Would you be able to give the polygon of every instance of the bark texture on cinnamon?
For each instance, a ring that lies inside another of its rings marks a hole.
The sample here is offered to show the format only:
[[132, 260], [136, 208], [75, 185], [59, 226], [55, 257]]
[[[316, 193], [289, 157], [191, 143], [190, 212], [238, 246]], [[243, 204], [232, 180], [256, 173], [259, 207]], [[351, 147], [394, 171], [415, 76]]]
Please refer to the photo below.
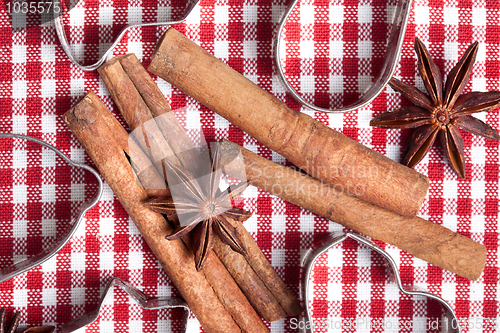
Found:
[[102, 115], [110, 112], [93, 92], [89, 92], [64, 115], [64, 120], [87, 152], [125, 209], [132, 219], [165, 271], [188, 304], [206, 331], [211, 332], [241, 332], [240, 328], [224, 306], [203, 273], [196, 271], [192, 254], [181, 241], [167, 242], [163, 236], [173, 231], [162, 215], [147, 208], [142, 204], [150, 198], [145, 190], [137, 184], [134, 172], [120, 143], [127, 142], [126, 138], [122, 137], [124, 132], [112, 131], [108, 123], [111, 118]]
[[[280, 165], [253, 153], [230, 141], [223, 140], [221, 147], [221, 165], [225, 166], [224, 171], [234, 177], [239, 178], [243, 176], [255, 186], [321, 216], [350, 228], [355, 231], [395, 246], [411, 254], [432, 264], [472, 280], [478, 279], [485, 265], [486, 259], [486, 247], [466, 237], [456, 233], [440, 225], [423, 219], [419, 217], [404, 217], [344, 193], [340, 190], [325, 184], [311, 177], [284, 166]], [[245, 167], [241, 168], [242, 163]]]
[[[98, 69], [103, 78], [113, 99], [117, 101], [120, 111], [131, 128], [141, 128], [152, 119], [163, 136], [160, 140], [161, 144], [154, 143], [158, 138], [145, 140], [151, 145], [158, 146], [169, 146], [181, 164], [192, 169], [194, 165], [207, 164], [204, 158], [200, 163], [200, 156], [184, 130], [174, 116], [166, 115], [170, 108], [163, 95], [150, 76], [133, 54], [115, 57]], [[251, 304], [266, 321], [273, 321], [281, 319], [287, 316], [295, 316], [303, 312], [299, 302], [276, 273], [263, 254], [249, 233], [240, 222], [231, 220], [232, 225], [237, 230], [243, 241], [247, 254], [243, 256], [235, 253], [228, 247], [220, 245], [214, 249], [218, 257], [228, 270]], [[135, 105], [125, 103], [128, 95], [135, 95], [130, 99], [134, 101], [142, 98], [144, 102], [136, 102]], [[125, 95], [122, 91], [128, 91]], [[133, 115], [129, 113], [141, 113]]]
[[169, 28], [158, 43], [148, 70], [167, 81], [234, 124], [266, 146], [280, 154], [312, 176], [334, 186], [341, 186], [355, 195], [369, 202], [405, 216], [415, 216], [419, 210], [426, 195], [429, 183], [428, 178], [366, 147], [306, 115], [289, 108], [282, 102], [253, 83], [174, 29]]

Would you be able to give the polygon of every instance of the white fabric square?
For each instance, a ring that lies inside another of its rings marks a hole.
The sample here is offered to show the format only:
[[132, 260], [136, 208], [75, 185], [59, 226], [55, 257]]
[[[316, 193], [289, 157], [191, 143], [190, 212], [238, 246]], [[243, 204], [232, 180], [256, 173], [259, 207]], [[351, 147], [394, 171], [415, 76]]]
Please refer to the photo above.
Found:
[[445, 59], [453, 62], [454, 65], [458, 60], [459, 58], [459, 47], [458, 42], [449, 42], [445, 41], [444, 44], [444, 57]]
[[458, 188], [457, 181], [449, 180], [443, 180], [443, 198], [446, 199], [457, 199], [458, 195]]
[[144, 259], [143, 256], [143, 252], [131, 251], [129, 251], [129, 255], [128, 268], [131, 270], [142, 270], [143, 268], [143, 263]]
[[336, 128], [343, 128], [344, 126], [344, 114], [342, 113], [329, 113], [328, 116], [330, 126]]
[[200, 111], [196, 110], [187, 110], [186, 113], [186, 130], [193, 129], [199, 129], [201, 125], [200, 115]]
[[281, 248], [277, 249], [278, 248], [272, 248], [271, 253], [271, 262], [272, 266], [277, 267], [284, 267], [285, 265], [286, 260], [285, 249]]
[[[57, 128], [56, 123], [57, 125], [56, 115], [50, 114], [45, 114], [41, 115], [41, 127], [42, 133], [55, 133]], [[53, 86], [52, 88], [52, 84], [50, 85], [51, 89], [53, 88], [54, 90], [52, 95], [45, 96], [48, 97], [55, 97], [55, 90], [56, 86], [55, 84], [55, 80], [44, 80], [53, 82]], [[55, 157], [55, 153], [54, 152], [50, 150], [50, 153]], [[43, 80], [42, 83], [44, 82]]]
[[482, 283], [477, 283], [479, 282], [472, 281], [470, 285], [470, 294], [469, 299], [472, 301], [483, 301], [484, 299], [484, 287]]
[[442, 284], [442, 288], [441, 295], [446, 301], [453, 302], [455, 301], [456, 293], [456, 283], [443, 282]]
[[100, 270], [103, 271], [107, 270], [111, 271], [114, 270], [114, 253], [112, 252], [105, 252], [101, 251], [100, 253], [99, 260]]
[[218, 40], [214, 41], [214, 56], [220, 59], [228, 59], [229, 57], [229, 41], [225, 40]]
[[300, 24], [303, 25], [314, 24], [314, 6], [312, 5], [302, 4], [300, 8]]
[[399, 145], [389, 144], [386, 145], [386, 150], [385, 155], [389, 158], [395, 161], [399, 161], [401, 157], [401, 153], [400, 149], [401, 149]]
[[41, 184], [41, 201], [44, 202], [54, 202], [56, 201], [55, 184]]
[[286, 215], [280, 214], [273, 214], [272, 216], [272, 220], [271, 229], [273, 233], [284, 233], [286, 230]]
[[13, 115], [12, 118], [12, 127], [13, 133], [22, 134], [27, 134], [27, 116], [25, 115]]
[[52, 258], [41, 264], [41, 271], [45, 273], [55, 273], [57, 270], [57, 256], [52, 257]]
[[428, 25], [429, 23], [429, 7], [419, 6], [415, 6], [414, 9], [415, 24], [420, 25]]
[[128, 23], [131, 24], [138, 23], [142, 22], [142, 8], [140, 7], [135, 6], [131, 6], [129, 7], [128, 8]]
[[256, 5], [243, 5], [243, 22], [248, 23], [256, 23], [258, 20], [258, 6]]
[[327, 298], [328, 301], [341, 301], [342, 299], [342, 285], [340, 282], [332, 281], [334, 282], [329, 281], [328, 283]]
[[343, 264], [343, 253], [342, 248], [338, 247], [334, 247], [334, 248], [329, 249], [327, 253], [328, 257], [328, 266], [332, 268], [341, 268]]
[[127, 52], [129, 53], [133, 53], [138, 57], [136, 58], [141, 59], [143, 56], [143, 43], [139, 41], [129, 41], [127, 47]]
[[358, 22], [361, 23], [372, 23], [372, 15], [373, 17], [372, 11], [372, 7], [369, 5], [359, 5], [358, 8]]
[[371, 260], [371, 256], [372, 250], [371, 250], [368, 248], [362, 247], [358, 249], [357, 254], [357, 263], [359, 267], [370, 267], [372, 262]]
[[42, 306], [57, 306], [57, 289], [55, 288], [43, 288], [42, 291]]
[[115, 221], [113, 217], [101, 217], [99, 223], [99, 235], [102, 236], [112, 236], [114, 235], [115, 231], [114, 232]]
[[229, 7], [226, 5], [218, 5], [214, 6], [214, 23], [217, 24], [228, 24], [229, 22]]
[[371, 58], [372, 56], [372, 41], [359, 41], [358, 44], [358, 56], [361, 58]]
[[84, 25], [86, 16], [84, 7], [76, 6], [69, 11], [70, 17], [70, 25], [73, 27], [83, 27]]
[[247, 40], [243, 41], [243, 57], [249, 59], [253, 59], [257, 58], [257, 41], [253, 40]]
[[21, 64], [26, 63], [26, 59], [27, 59], [26, 55], [27, 51], [27, 45], [12, 45], [12, 62], [15, 63], [19, 63]]
[[141, 320], [130, 320], [129, 323], [129, 332], [143, 332], [143, 325]]
[[13, 162], [12, 167], [15, 169], [23, 169], [27, 168], [27, 151], [25, 150], [13, 150]]
[[303, 59], [309, 58], [312, 59], [315, 57], [315, 53], [314, 42], [313, 40], [305, 40], [300, 42], [300, 57]]
[[474, 7], [473, 5], [472, 10], [472, 25], [477, 26], [485, 26], [486, 24], [486, 19], [487, 17], [486, 12], [486, 8], [482, 7]]
[[359, 282], [357, 284], [357, 300], [360, 301], [370, 301], [371, 297], [371, 283]]
[[28, 221], [26, 220], [14, 220], [13, 223], [13, 236], [16, 238], [27, 238], [28, 234], [27, 229]]
[[17, 99], [25, 99], [27, 96], [27, 88], [28, 90], [27, 81], [25, 80], [13, 80], [12, 83], [12, 98]]
[[471, 181], [471, 199], [484, 199], [485, 197], [485, 189], [486, 191], [485, 181]]
[[470, 226], [471, 232], [474, 233], [479, 233], [483, 234], [485, 231], [485, 217], [484, 215], [480, 215], [474, 214], [476, 215], [471, 215]]
[[99, 331], [102, 332], [115, 332], [114, 327], [114, 323], [115, 322], [104, 319], [101, 319], [100, 323], [99, 321]]
[[342, 59], [344, 54], [342, 53], [344, 52], [343, 50], [344, 48], [343, 41], [339, 40], [331, 40], [329, 44], [329, 55], [331, 58], [338, 59]]
[[13, 296], [13, 306], [17, 308], [24, 308], [27, 306], [28, 302], [28, 290], [26, 289], [22, 289], [14, 288], [12, 292]]
[[113, 21], [113, 14], [114, 8], [110, 6], [102, 6], [104, 7], [99, 7], [99, 12], [98, 10], [99, 18], [99, 25], [112, 25]]
[[302, 75], [300, 76], [300, 80], [301, 92], [304, 93], [311, 93], [311, 94], [315, 92], [315, 77], [312, 75]]
[[[472, 90], [475, 91], [486, 91], [487, 89], [487, 79], [484, 77], [474, 77], [471, 79], [472, 83]], [[473, 115], [477, 118], [481, 118], [479, 117], [483, 115]], [[484, 115], [486, 114], [484, 113], [483, 113]]]
[[307, 232], [311, 233], [314, 232], [314, 215], [310, 214], [301, 213], [299, 219], [300, 219], [299, 224], [300, 222], [300, 226], [299, 228], [300, 232]]
[[[446, 7], [446, 5], [443, 9], [443, 16], [444, 24], [447, 25], [458, 25], [459, 23], [459, 11], [457, 7]], [[446, 51], [446, 46], [445, 49]]]
[[329, 79], [329, 90], [330, 94], [334, 94], [335, 93], [339, 94], [343, 93], [344, 87], [344, 76], [342, 75], [336, 75], [330, 74]]
[[42, 218], [42, 225], [41, 230], [43, 238], [44, 237], [52, 237], [56, 236], [56, 231], [57, 233], [56, 227], [57, 221], [56, 219], [52, 219]]
[[70, 92], [71, 96], [75, 97], [79, 97], [84, 94], [85, 88], [85, 80], [82, 78], [72, 78], [70, 81]]
[[456, 215], [444, 214], [443, 215], [443, 226], [455, 232], [457, 231], [458, 220]]
[[21, 185], [13, 185], [12, 189], [13, 193], [13, 203], [16, 204], [23, 204], [27, 203], [27, 189], [28, 191], [27, 185], [23, 184], [19, 184]]
[[84, 271], [85, 269], [86, 256], [84, 252], [72, 252], [71, 255], [71, 270], [74, 271]]
[[332, 24], [342, 24], [344, 20], [344, 6], [342, 5], [331, 5], [329, 8], [329, 23]]
[[[41, 153], [41, 166], [44, 168], [52, 168], [56, 167], [56, 156], [55, 152], [49, 149], [43, 149]], [[55, 115], [42, 115], [42, 132], [46, 133], [50, 133], [55, 132], [55, 127], [53, 132], [49, 130], [45, 131], [44, 132], [43, 128], [48, 129], [47, 128], [52, 125], [49, 123], [52, 119], [55, 123]]]
[[55, 62], [56, 57], [55, 54], [55, 45], [50, 45], [42, 44], [41, 47], [41, 61], [44, 62]]
[[73, 183], [71, 185], [71, 200], [72, 202], [76, 202], [83, 201], [85, 197], [85, 184], [81, 184]]
[[74, 305], [81, 305], [85, 304], [85, 292], [86, 288], [82, 287], [72, 287], [70, 296], [71, 298], [71, 304]]

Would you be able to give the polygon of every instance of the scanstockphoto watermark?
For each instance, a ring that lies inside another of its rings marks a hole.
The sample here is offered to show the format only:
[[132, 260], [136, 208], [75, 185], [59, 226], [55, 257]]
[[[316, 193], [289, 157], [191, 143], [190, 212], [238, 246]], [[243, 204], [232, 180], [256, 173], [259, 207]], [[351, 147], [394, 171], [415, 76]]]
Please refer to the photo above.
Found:
[[306, 198], [311, 199], [318, 196], [327, 196], [331, 195], [338, 196], [341, 194], [347, 194], [351, 196], [361, 196], [367, 191], [367, 187], [364, 182], [359, 181], [355, 178], [345, 180], [342, 184], [338, 182], [331, 185], [327, 185], [321, 182], [311, 181], [310, 176], [302, 172], [298, 173], [300, 178], [296, 181], [291, 181], [287, 174], [289, 171], [286, 169], [280, 169], [278, 170], [271, 166], [252, 170], [251, 179], [259, 179], [261, 178], [273, 180], [273, 185], [265, 189], [275, 195], [283, 198], [300, 196], [302, 198]]
[[306, 171], [313, 177], [320, 179], [334, 179], [341, 178], [364, 179], [377, 178], [379, 174], [379, 170], [378, 166], [374, 165], [369, 166], [359, 165], [349, 165], [345, 164], [335, 165], [315, 165], [309, 162], [304, 166], [300, 168]]
[[326, 330], [395, 330], [402, 330], [433, 331], [442, 329], [446, 330], [452, 328], [456, 329], [461, 323], [447, 318], [439, 319], [415, 320], [410, 320], [391, 318], [328, 318], [306, 321], [295, 318], [290, 319], [290, 328], [294, 330], [317, 330], [321, 329]]

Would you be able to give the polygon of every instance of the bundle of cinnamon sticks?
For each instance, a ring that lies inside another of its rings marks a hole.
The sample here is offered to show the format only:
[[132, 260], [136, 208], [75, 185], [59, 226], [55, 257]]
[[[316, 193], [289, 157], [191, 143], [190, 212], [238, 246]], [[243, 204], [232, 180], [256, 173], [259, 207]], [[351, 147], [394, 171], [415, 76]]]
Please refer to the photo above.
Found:
[[[227, 245], [215, 240], [214, 252], [209, 254], [206, 263], [199, 273], [195, 268], [192, 241], [187, 237], [177, 241], [166, 241], [165, 236], [173, 232], [173, 226], [161, 215], [147, 208], [144, 203], [152, 197], [169, 195], [169, 190], [164, 181], [162, 170], [155, 165], [150, 153], [173, 156], [182, 164], [196, 163], [194, 155], [180, 153], [191, 149], [193, 144], [174, 116], [159, 117], [170, 112], [170, 108], [161, 92], [134, 55], [124, 55], [111, 60], [98, 70], [120, 111], [131, 130], [148, 131], [141, 140], [132, 140], [117, 120], [92, 91], [76, 103], [64, 116], [65, 121], [84, 147], [132, 219], [169, 276], [207, 332], [268, 332], [257, 312], [266, 320], [273, 321], [289, 316], [297, 316], [302, 310], [300, 304], [276, 273], [241, 223], [230, 221], [242, 237], [246, 256], [233, 252]], [[130, 156], [134, 156], [132, 165]]]

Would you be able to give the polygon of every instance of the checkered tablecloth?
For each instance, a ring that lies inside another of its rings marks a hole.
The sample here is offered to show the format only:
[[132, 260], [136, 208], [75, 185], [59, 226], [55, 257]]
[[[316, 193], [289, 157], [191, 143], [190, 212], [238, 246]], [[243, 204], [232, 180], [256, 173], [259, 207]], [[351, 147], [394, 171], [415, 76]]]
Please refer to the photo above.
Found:
[[[22, 311], [22, 326], [46, 324], [59, 325], [94, 309], [107, 281], [114, 275], [135, 285], [152, 297], [178, 294], [107, 185], [100, 202], [86, 216], [75, 236], [55, 257], [33, 270], [0, 284], [0, 307], [5, 307], [9, 316], [15, 311]], [[488, 252], [486, 267], [478, 281], [470, 281], [430, 265], [391, 246], [380, 243], [398, 262], [404, 283], [421, 287], [444, 297], [456, 311], [464, 332], [497, 332], [499, 290], [498, 285], [499, 143], [464, 133], [467, 178], [461, 181], [447, 166], [438, 143], [415, 169], [430, 177], [430, 190], [419, 215], [486, 245]], [[286, 28], [285, 70], [291, 83], [309, 100], [323, 107], [336, 107], [356, 101], [376, 76], [381, 66], [396, 0], [302, 0]], [[76, 161], [92, 164], [87, 155], [62, 121], [62, 114], [87, 91], [94, 90], [115, 114], [117, 110], [97, 72], [83, 72], [69, 62], [60, 46], [52, 22], [40, 26], [35, 16], [12, 25], [5, 7], [0, 7], [0, 131], [26, 134], [50, 142]], [[50, 152], [20, 141], [1, 142], [0, 261], [2, 268], [36, 253], [54, 240], [77, 210], [81, 201], [92, 196], [97, 184], [90, 174], [67, 166]], [[312, 305], [319, 332], [421, 332], [428, 316], [434, 319], [436, 308], [425, 301], [401, 295], [393, 284], [387, 281], [381, 259], [356, 242], [347, 242], [323, 255], [316, 266], [313, 277], [314, 300]], [[427, 45], [436, 63], [445, 75], [454, 65], [470, 43], [480, 41], [480, 48], [467, 91], [500, 90], [500, 5], [498, 0], [414, 0], [401, 56], [396, 75], [406, 82], [424, 88], [417, 74], [413, 40], [416, 35]], [[287, 3], [280, 0], [203, 0], [190, 17], [176, 28], [269, 92], [296, 108], [301, 107], [288, 96], [276, 76], [272, 56], [273, 35]], [[243, 207], [255, 214], [245, 225], [279, 274], [297, 296], [299, 288], [301, 256], [329, 232], [342, 231], [342, 227], [252, 187], [244, 193]], [[156, 21], [179, 11], [184, 1], [154, 0], [80, 0], [64, 19], [76, 57], [88, 64], [96, 60], [125, 24]], [[303, 111], [350, 137], [397, 161], [401, 160], [410, 130], [387, 130], [369, 127], [372, 116], [407, 104], [399, 95], [387, 87], [368, 107], [346, 114], [326, 114]], [[264, 147], [232, 125], [161, 80], [155, 78], [182, 124], [193, 138], [203, 132], [208, 141], [228, 138], [278, 163], [289, 164], [284, 158]], [[167, 310], [145, 311], [117, 289], [107, 301], [98, 320], [86, 328], [87, 332], [180, 332], [180, 312]], [[133, 51], [147, 66], [155, 44], [165, 27], [133, 28], [115, 50], [115, 55]], [[272, 332], [293, 332], [293, 323], [289, 319], [267, 324]], [[499, 130], [499, 114], [498, 110], [477, 116]], [[202, 331], [193, 318], [189, 323], [189, 333]]]

